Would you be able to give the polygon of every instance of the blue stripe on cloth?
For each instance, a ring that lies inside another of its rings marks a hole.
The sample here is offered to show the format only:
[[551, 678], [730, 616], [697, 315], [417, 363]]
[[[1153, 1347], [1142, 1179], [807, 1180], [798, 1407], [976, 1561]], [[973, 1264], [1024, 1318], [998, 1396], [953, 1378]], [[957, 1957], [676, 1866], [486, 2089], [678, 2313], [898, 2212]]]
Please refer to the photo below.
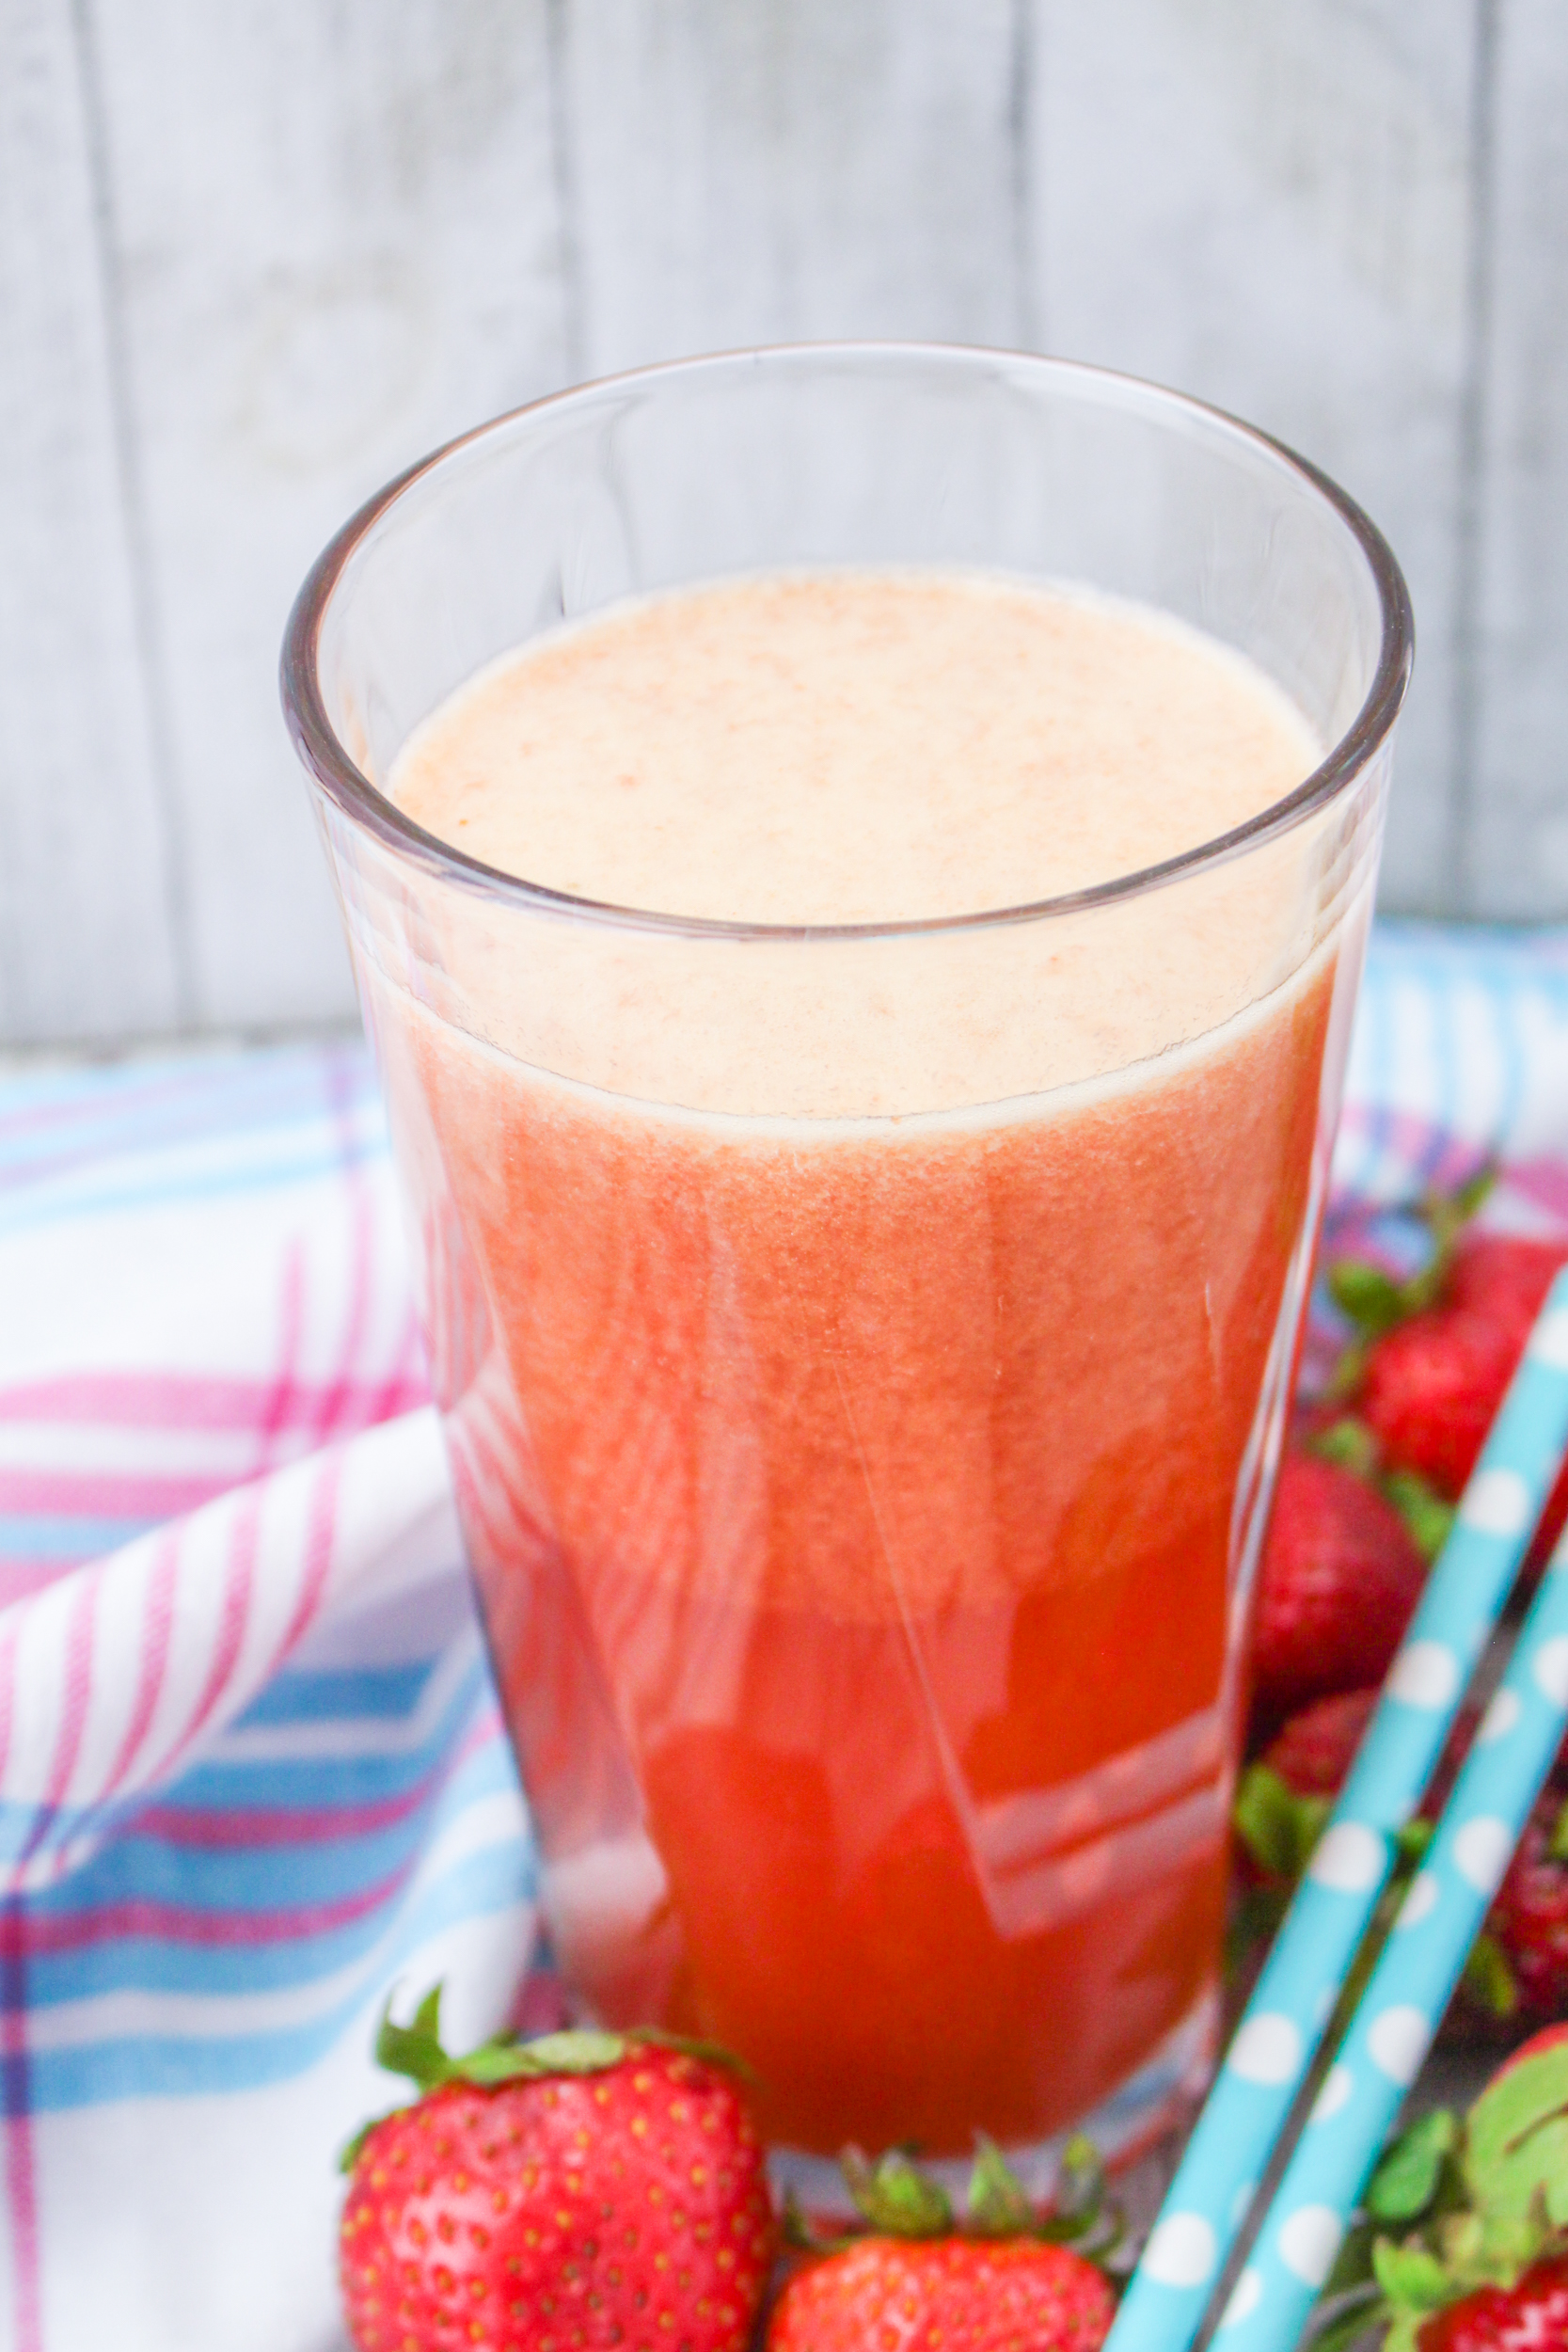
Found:
[[[303, 1761], [229, 1765], [202, 1760], [173, 1784], [105, 1820], [98, 1809], [60, 1807], [50, 1823], [48, 1845], [56, 1849], [106, 1828], [117, 1833], [112, 1843], [57, 1885], [40, 1890], [32, 1899], [41, 1907], [76, 1908], [93, 1901], [121, 1901], [143, 1890], [137, 1870], [145, 1871], [148, 1891], [164, 1891], [174, 1858], [199, 1874], [200, 1899], [231, 1902], [319, 1899], [319, 1889], [308, 1882], [311, 1858], [328, 1846], [341, 1856], [346, 1844], [368, 1845], [396, 1836], [471, 1717], [495, 1701], [487, 1669], [477, 1657], [420, 1743], [402, 1752], [319, 1756]], [[0, 1856], [8, 1861], [40, 1848], [38, 1807], [12, 1803], [0, 1805]], [[291, 1891], [280, 1894], [278, 1872], [292, 1870]], [[384, 1817], [354, 1823], [352, 1815]]]
[[0, 1513], [0, 1560], [56, 1560], [68, 1565], [102, 1556], [138, 1537], [158, 1522], [154, 1519], [90, 1517], [71, 1514]]
[[387, 1157], [385, 1133], [377, 1132], [337, 1147], [319, 1146], [270, 1163], [251, 1163], [178, 1178], [154, 1168], [136, 1176], [89, 1185], [84, 1178], [80, 1191], [58, 1191], [51, 1198], [0, 1201], [0, 1238], [70, 1221], [150, 1209], [164, 1210], [176, 1205], [222, 1197], [240, 1198], [321, 1178], [354, 1167], [379, 1163]]
[[234, 1728], [276, 1726], [339, 1719], [401, 1719], [417, 1704], [436, 1661], [428, 1660], [390, 1667], [344, 1669], [329, 1672], [287, 1668], [280, 1672], [237, 1720]]
[[[141, 1919], [132, 1895], [59, 1911], [43, 1901], [29, 1905], [29, 1930], [24, 1937], [29, 2009], [40, 2016], [112, 1994], [146, 1993], [224, 2000], [301, 1987], [329, 1979], [377, 1943], [440, 1836], [471, 1807], [486, 1800], [506, 1799], [504, 1821], [521, 1820], [515, 1771], [499, 1732], [429, 1789], [420, 1809], [381, 1857], [366, 1856], [365, 1842], [324, 1850], [311, 1890], [301, 1889], [297, 1853], [273, 1857], [278, 1871], [266, 1904], [235, 1904], [214, 1873], [182, 1854], [161, 1898], [150, 1890], [147, 1845], [132, 1854], [127, 1873], [143, 1882]], [[518, 1887], [531, 1893], [534, 1881], [533, 1854], [524, 1840], [500, 1828], [478, 1841], [483, 1850], [499, 1841], [514, 1859]]]
[[325, 2056], [350, 2026], [361, 2022], [369, 1998], [411, 1955], [445, 1928], [516, 1909], [521, 1915], [531, 1898], [531, 1875], [523, 1867], [521, 1844], [512, 1843], [471, 1856], [422, 1894], [385, 1946], [368, 1955], [353, 1989], [305, 2023], [263, 2031], [220, 2035], [204, 2032], [196, 2004], [184, 2033], [145, 2033], [87, 2041], [79, 2045], [29, 2050], [27, 2060], [28, 2110], [36, 2114], [130, 2098], [234, 2092], [294, 2077]]

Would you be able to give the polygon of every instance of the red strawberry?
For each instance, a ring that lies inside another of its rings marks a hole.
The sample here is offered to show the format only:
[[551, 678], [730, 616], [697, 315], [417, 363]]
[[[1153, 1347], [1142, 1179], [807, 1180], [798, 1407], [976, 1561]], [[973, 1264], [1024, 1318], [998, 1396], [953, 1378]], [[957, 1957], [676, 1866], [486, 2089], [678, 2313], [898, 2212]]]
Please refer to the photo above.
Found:
[[1538, 2030], [1511, 2053], [1497, 2069], [1492, 2080], [1498, 2084], [1518, 2068], [1560, 2046], [1568, 2039], [1568, 2023], [1557, 2023]]
[[1318, 1701], [1291, 1718], [1264, 1753], [1261, 1760], [1296, 1797], [1333, 1798], [1340, 1788], [1380, 1693], [1376, 1687], [1338, 1693]]
[[1469, 1231], [1458, 1240], [1449, 1262], [1444, 1296], [1449, 1306], [1477, 1313], [1497, 1326], [1526, 1335], [1542, 1307], [1554, 1276], [1568, 1260], [1568, 1245], [1558, 1241]]
[[966, 2231], [958, 2233], [946, 2196], [897, 2152], [872, 2168], [852, 2149], [842, 2160], [850, 2193], [873, 2233], [839, 2245], [791, 2277], [774, 2308], [766, 2352], [1096, 2352], [1107, 2334], [1116, 2307], [1103, 2271], [1062, 2241], [1071, 2236], [1086, 2247], [1119, 2236], [1119, 2223], [1101, 2208], [1103, 2179], [1091, 2146], [1082, 2139], [1070, 2141], [1064, 2157], [1061, 2207], [1044, 2236], [1020, 2184], [993, 2144], [981, 2137], [970, 2185]]
[[[1447, 1263], [1439, 1304], [1388, 1329], [1370, 1349], [1356, 1408], [1377, 1438], [1388, 1465], [1416, 1472], [1449, 1500], [1457, 1499], [1472, 1469], [1555, 1274], [1568, 1260], [1568, 1245], [1516, 1236], [1465, 1232]], [[1530, 1553], [1532, 1563], [1545, 1557], [1568, 1516], [1567, 1470], [1553, 1491]]]
[[773, 2230], [761, 2149], [728, 2073], [680, 2047], [619, 2035], [565, 2032], [525, 2043], [494, 2042], [454, 2060], [438, 2044], [438, 1990], [422, 2004], [410, 2029], [384, 2021], [377, 2056], [425, 2087], [420, 2102], [372, 2123], [348, 2154], [353, 2173], [340, 2231], [341, 2282], [350, 2332], [362, 2352], [550, 2352], [574, 2346], [689, 2346], [689, 2352], [741, 2352], [757, 2313], [773, 2253]]
[[[1464, 1979], [1465, 2008], [1450, 2024], [1495, 2028], [1498, 2016], [1516, 2022], [1568, 2017], [1568, 1777], [1561, 1758], [1534, 1809], [1496, 1898]], [[1370, 1690], [1322, 1699], [1291, 1718], [1241, 1781], [1235, 1811], [1241, 1884], [1287, 1892], [1304, 1869], [1347, 1772], [1380, 1692]], [[1476, 1709], [1463, 1712], [1452, 1747], [1421, 1808], [1426, 1822], [1440, 1812], [1480, 1719]], [[1421, 1823], [1407, 1834], [1407, 1868], [1419, 1852]], [[1271, 1932], [1280, 1905], [1276, 1899], [1273, 1910], [1259, 1913], [1257, 1925]]]
[[1568, 1813], [1556, 1774], [1536, 1804], [1488, 1915], [1487, 1930], [1507, 1963], [1514, 1996], [1511, 2010], [1533, 2020], [1568, 2018]]
[[1416, 1470], [1450, 1501], [1461, 1493], [1523, 1347], [1524, 1333], [1466, 1309], [1444, 1306], [1417, 1316], [1386, 1334], [1371, 1350], [1356, 1406], [1359, 1415], [1375, 1435], [1388, 1463]]
[[1425, 1565], [1400, 1514], [1371, 1485], [1340, 1463], [1292, 1449], [1281, 1465], [1270, 1529], [1260, 1566], [1253, 1639], [1255, 1702], [1260, 1715], [1276, 1719], [1322, 1694], [1362, 1688], [1380, 1681], [1397, 1649], [1425, 1581]]
[[1108, 2282], [1092, 2265], [1065, 2247], [1022, 2238], [997, 2242], [955, 2236], [925, 2241], [871, 2236], [808, 2266], [790, 2280], [779, 2299], [767, 2336], [768, 2352], [1094, 2352], [1106, 2339], [1115, 2307]]
[[1562, 2029], [1539, 2034], [1496, 2073], [1463, 2120], [1443, 2109], [1427, 2110], [1385, 2152], [1367, 2187], [1364, 2215], [1340, 2252], [1341, 2277], [1365, 2280], [1331, 2330], [1338, 2343], [1376, 2324], [1385, 2352], [1561, 2352], [1568, 2342], [1568, 2061]]
[[1568, 2344], [1568, 2258], [1533, 2265], [1512, 2287], [1486, 2286], [1444, 2309], [1420, 2328], [1417, 2340], [1421, 2352], [1561, 2352]]

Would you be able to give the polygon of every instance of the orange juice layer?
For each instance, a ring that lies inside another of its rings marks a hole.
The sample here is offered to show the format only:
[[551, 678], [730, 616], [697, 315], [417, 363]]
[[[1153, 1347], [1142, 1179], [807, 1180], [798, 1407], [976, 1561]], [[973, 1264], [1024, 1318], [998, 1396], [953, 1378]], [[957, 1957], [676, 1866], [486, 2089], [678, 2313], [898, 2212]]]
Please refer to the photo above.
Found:
[[[1216, 1031], [1120, 1070], [1117, 1004], [1135, 1013], [1139, 973], [1117, 972], [1093, 1008], [1109, 1077], [980, 1107], [877, 1120], [726, 1116], [689, 1041], [690, 1089], [641, 1103], [472, 1039], [368, 975], [369, 1004], [425, 1245], [426, 1310], [467, 1532], [546, 1862], [546, 1902], [562, 1958], [591, 2007], [614, 2023], [651, 2017], [725, 2041], [756, 2069], [768, 2131], [797, 2147], [1032, 2140], [1082, 2116], [1128, 2079], [1213, 1986], [1223, 1915], [1227, 1804], [1240, 1708], [1233, 1638], [1264, 1388], [1278, 1408], [1312, 1220], [1310, 1180], [1337, 967], [1332, 941]], [[1127, 803], [1180, 800], [1187, 844], [1246, 814], [1280, 794], [1310, 763], [1305, 729], [1238, 660], [1127, 611], [963, 581], [765, 582], [626, 610], [489, 672], [414, 739], [404, 798], [426, 824], [491, 857], [486, 810], [530, 879], [594, 887], [573, 856], [571, 736], [644, 763], [623, 794], [645, 814], [595, 835], [602, 897], [700, 900], [680, 840], [718, 824], [737, 877], [726, 912], [767, 916], [783, 872], [800, 920], [920, 893], [1029, 897], [1130, 859]], [[1074, 700], [1062, 780], [1001, 688], [1026, 705], [1050, 666]], [[878, 694], [924, 694], [922, 726], [898, 738], [903, 781], [880, 765]], [[732, 726], [754, 672], [775, 735]], [[619, 992], [648, 1035], [680, 1012]], [[1036, 804], [1055, 790], [1070, 805], [1054, 832]], [[797, 818], [807, 755], [816, 816]], [[897, 850], [896, 791], [913, 809]]]

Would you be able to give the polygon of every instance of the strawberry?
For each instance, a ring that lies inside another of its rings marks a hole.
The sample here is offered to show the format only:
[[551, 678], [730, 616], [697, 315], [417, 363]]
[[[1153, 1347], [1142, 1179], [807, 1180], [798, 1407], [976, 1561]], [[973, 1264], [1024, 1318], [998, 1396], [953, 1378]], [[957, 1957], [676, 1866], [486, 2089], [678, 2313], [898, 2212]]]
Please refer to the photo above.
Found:
[[1396, 1651], [1423, 1585], [1427, 1566], [1401, 1515], [1371, 1484], [1341, 1462], [1293, 1449], [1283, 1458], [1259, 1575], [1253, 1637], [1255, 1705], [1264, 1720], [1277, 1720], [1318, 1695], [1365, 1687], [1381, 1679]]
[[995, 2243], [960, 2236], [919, 2242], [873, 2235], [809, 2266], [790, 2280], [780, 2298], [767, 2337], [770, 2352], [1008, 2352], [1024, 2345], [1032, 2352], [1094, 2352], [1108, 2332], [1115, 2307], [1107, 2281], [1090, 2264], [1065, 2247], [1023, 2239]]
[[420, 2100], [371, 2124], [344, 2154], [352, 2175], [340, 2230], [341, 2283], [350, 2331], [361, 2352], [549, 2352], [573, 2346], [688, 2347], [689, 2352], [741, 2352], [759, 2307], [774, 2249], [763, 2155], [735, 2083], [709, 2052], [652, 2036], [564, 2031], [530, 2042], [496, 2041], [456, 2059], [440, 2048], [438, 1987], [404, 2028], [384, 2017], [376, 2055], [421, 2086]]
[[1349, 2344], [1372, 2326], [1386, 2326], [1385, 2352], [1561, 2352], [1568, 2336], [1568, 2039], [1558, 2027], [1534, 2037], [1496, 2073], [1463, 2122], [1441, 2108], [1423, 2115], [1386, 2150], [1367, 2188], [1364, 2218], [1347, 2238], [1332, 2288], [1343, 2299], [1314, 2345]]
[[[1380, 1692], [1370, 1690], [1322, 1699], [1289, 1720], [1258, 1761], [1243, 1773], [1235, 1808], [1240, 1883], [1246, 1897], [1238, 1942], [1243, 1947], [1274, 1930], [1331, 1811]], [[1530, 1817], [1467, 1964], [1462, 1986], [1462, 2007], [1449, 2027], [1496, 2028], [1496, 2021], [1568, 2018], [1568, 1753], [1566, 1749]], [[1395, 1887], [1400, 1891], [1422, 1851], [1480, 1720], [1478, 1709], [1466, 1709], [1418, 1820], [1403, 1833]]]
[[1532, 2265], [1510, 2288], [1484, 2286], [1444, 2310], [1419, 2328], [1417, 2339], [1420, 2352], [1560, 2352], [1568, 2344], [1568, 2258]]
[[1102, 2270], [1062, 2239], [1101, 2237], [1100, 2171], [1086, 2142], [1072, 2143], [1065, 2169], [1067, 2193], [1062, 2215], [1041, 2224], [994, 2145], [981, 2138], [972, 2181], [966, 2228], [957, 2232], [948, 2201], [902, 2154], [886, 2155], [875, 2169], [850, 2150], [843, 2161], [851, 2194], [873, 2231], [837, 2245], [791, 2277], [775, 2305], [768, 2332], [768, 2352], [1095, 2352], [1108, 2333], [1115, 2310], [1114, 2295]]
[[1480, 1314], [1483, 1319], [1525, 1337], [1539, 1312], [1554, 1276], [1568, 1260], [1568, 1244], [1553, 1240], [1466, 1231], [1456, 1244], [1449, 1263], [1444, 1293], [1445, 1302], [1451, 1308]]
[[[1330, 1269], [1330, 1288], [1365, 1336], [1348, 1356], [1338, 1384], [1341, 1393], [1354, 1392], [1357, 1410], [1389, 1468], [1424, 1479], [1441, 1496], [1455, 1502], [1468, 1478], [1554, 1276], [1568, 1260], [1568, 1243], [1460, 1229], [1478, 1194], [1475, 1189], [1428, 1209], [1436, 1243], [1430, 1264], [1409, 1282], [1396, 1285], [1375, 1269], [1346, 1263]], [[1568, 1517], [1567, 1469], [1555, 1488], [1529, 1554], [1532, 1565], [1545, 1558]]]
[[1371, 1351], [1357, 1403], [1359, 1414], [1378, 1440], [1387, 1460], [1425, 1477], [1442, 1495], [1455, 1500], [1463, 1489], [1521, 1352], [1526, 1332], [1490, 1321], [1472, 1310], [1445, 1306], [1413, 1319], [1386, 1334]]
[[1536, 1803], [1488, 1915], [1487, 1931], [1508, 1970], [1505, 2014], [1519, 2013], [1530, 2019], [1568, 2018], [1568, 1805], [1564, 1802], [1560, 1763], [1557, 1773]]
[[1333, 1799], [1342, 1785], [1381, 1692], [1375, 1687], [1337, 1693], [1313, 1704], [1290, 1719], [1265, 1751], [1261, 1761], [1297, 1798]]

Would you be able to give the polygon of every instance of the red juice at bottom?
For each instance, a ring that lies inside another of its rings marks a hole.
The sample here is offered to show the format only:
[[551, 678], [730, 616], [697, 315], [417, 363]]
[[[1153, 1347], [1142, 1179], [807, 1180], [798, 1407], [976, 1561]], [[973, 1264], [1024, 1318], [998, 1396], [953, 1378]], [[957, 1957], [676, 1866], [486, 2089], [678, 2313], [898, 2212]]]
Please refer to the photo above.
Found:
[[[1102, 973], [1062, 934], [1016, 982], [1023, 933], [1001, 930], [964, 964], [844, 962], [856, 1009], [777, 1007], [792, 967], [732, 960], [722, 987], [653, 964], [529, 961], [482, 976], [523, 1043], [481, 1042], [367, 968], [366, 997], [423, 1247], [426, 1325], [499, 1688], [541, 1842], [545, 1911], [568, 1980], [590, 2014], [715, 2037], [750, 2062], [768, 2135], [796, 2149], [1034, 2142], [1092, 2112], [1204, 2013], [1218, 1974], [1246, 1592], [1313, 1238], [1344, 999], [1355, 961], [1331, 926], [1258, 961], [1267, 882], [1211, 908], [1209, 934], [1162, 908]], [[785, 581], [562, 641], [560, 705], [537, 717], [550, 676], [528, 669], [418, 739], [406, 802], [432, 830], [571, 892], [582, 838], [610, 869], [597, 896], [659, 906], [660, 865], [693, 894], [673, 912], [780, 918], [888, 920], [943, 890], [960, 912], [1041, 868], [1035, 895], [1081, 886], [1093, 864], [1224, 831], [1234, 770], [1262, 805], [1306, 772], [1302, 740], [1220, 663], [1194, 703], [1190, 773], [1163, 764], [1166, 716], [1203, 667], [1190, 648], [1144, 629], [1152, 686], [1115, 613], [903, 580], [872, 591]], [[657, 744], [690, 797], [701, 687], [731, 659], [730, 622], [748, 600], [758, 628], [714, 707], [703, 821], [655, 822]], [[1050, 803], [1011, 782], [1073, 706], [1068, 768], [1104, 707], [1127, 719], [1125, 740]], [[509, 759], [522, 782], [581, 736], [584, 771], [509, 814], [515, 848], [474, 834]], [[736, 809], [729, 783], [737, 745], [776, 794]], [[1205, 733], [1210, 688], [1253, 747], [1217, 752]], [[920, 633], [955, 617], [969, 638], [944, 673]], [[906, 781], [931, 745], [937, 801], [904, 811]], [[861, 746], [826, 802], [811, 794], [849, 739]], [[1290, 771], [1247, 780], [1258, 742]], [[816, 670], [789, 651], [821, 623]], [[1209, 984], [1224, 1016], [1189, 1017]]]

